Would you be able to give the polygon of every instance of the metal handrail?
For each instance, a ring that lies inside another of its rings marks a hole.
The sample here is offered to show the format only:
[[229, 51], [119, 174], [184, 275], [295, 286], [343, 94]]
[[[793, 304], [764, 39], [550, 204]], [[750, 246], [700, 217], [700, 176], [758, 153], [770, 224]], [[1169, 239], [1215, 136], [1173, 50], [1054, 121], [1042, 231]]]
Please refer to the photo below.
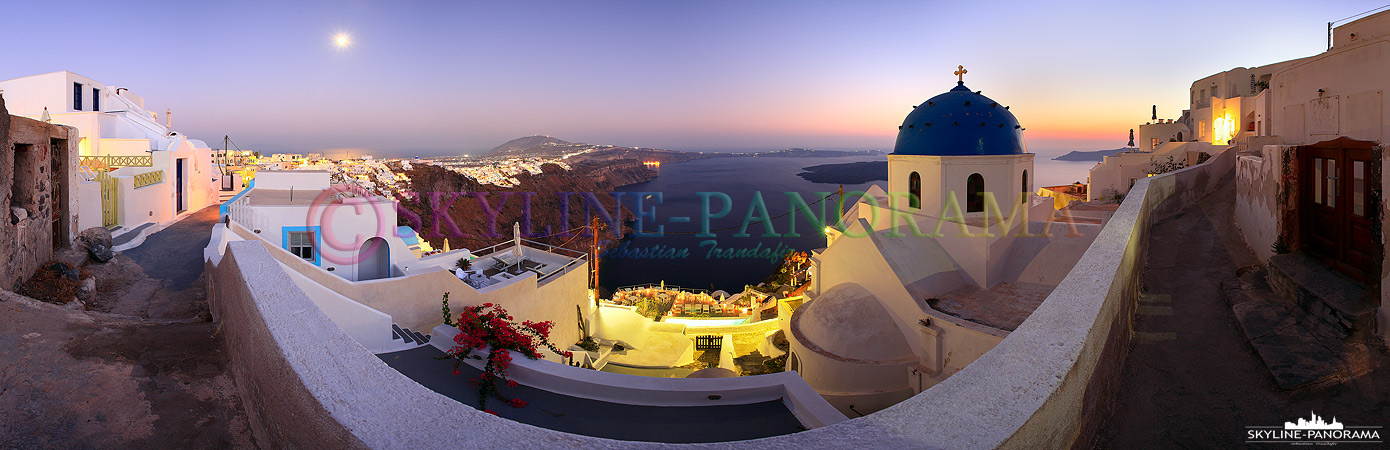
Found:
[[586, 252], [579, 251], [562, 247], [560, 247], [545, 243], [523, 238], [522, 241], [526, 243], [530, 243], [546, 247], [546, 250], [552, 253], [557, 253], [557, 250], [570, 253], [577, 256], [587, 256]]
[[[520, 240], [524, 243], [534, 244], [531, 246], [522, 245], [525, 247], [530, 247], [545, 251], [552, 253], [567, 253], [567, 256], [578, 258], [585, 258], [588, 254], [584, 252], [557, 246], [524, 238]], [[478, 250], [472, 251], [472, 254], [480, 256], [489, 254], [509, 248], [515, 245], [515, 240], [509, 239]]]
[[556, 270], [537, 279], [538, 283], [542, 283], [551, 278], [563, 273], [567, 272], [567, 269], [579, 263], [587, 260], [587, 255], [583, 255], [562, 266]]
[[504, 245], [513, 244], [515, 243], [510, 240], [505, 241], [488, 247], [474, 251], [469, 251], [474, 255], [486, 255], [496, 251], [499, 251], [504, 248], [498, 248]]

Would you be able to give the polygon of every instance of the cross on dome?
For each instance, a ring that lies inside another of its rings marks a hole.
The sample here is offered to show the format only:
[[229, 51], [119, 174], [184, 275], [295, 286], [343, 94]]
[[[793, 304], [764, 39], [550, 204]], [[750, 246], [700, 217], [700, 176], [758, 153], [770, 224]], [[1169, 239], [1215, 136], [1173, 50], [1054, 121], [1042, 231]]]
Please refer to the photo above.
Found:
[[952, 73], [958, 76], [958, 83], [963, 83], [963, 75], [969, 72], [962, 65], [958, 65], [958, 70]]

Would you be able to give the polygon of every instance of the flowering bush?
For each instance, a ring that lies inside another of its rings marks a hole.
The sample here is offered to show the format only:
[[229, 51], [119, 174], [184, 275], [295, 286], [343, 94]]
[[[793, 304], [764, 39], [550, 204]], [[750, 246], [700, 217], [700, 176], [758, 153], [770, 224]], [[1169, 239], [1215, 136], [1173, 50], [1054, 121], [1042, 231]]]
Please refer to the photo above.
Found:
[[561, 356], [568, 358], [572, 356], [570, 352], [560, 350], [547, 339], [554, 323], [525, 321], [518, 325], [504, 309], [491, 303], [475, 306], [465, 307], [455, 321], [448, 304], [448, 293], [444, 293], [442, 304], [442, 312], [445, 324], [456, 327], [461, 331], [454, 339], [456, 345], [448, 351], [445, 357], [454, 359], [454, 375], [460, 375], [458, 368], [467, 358], [482, 360], [483, 356], [473, 354], [474, 350], [490, 349], [482, 374], [469, 382], [480, 390], [479, 408], [486, 412], [496, 414], [486, 407], [487, 400], [494, 397], [518, 408], [526, 406], [525, 400], [503, 397], [496, 386], [500, 380], [510, 387], [516, 387], [517, 383], [507, 377], [506, 372], [512, 360], [512, 352], [518, 353], [534, 360], [542, 357], [538, 348], [543, 347]]

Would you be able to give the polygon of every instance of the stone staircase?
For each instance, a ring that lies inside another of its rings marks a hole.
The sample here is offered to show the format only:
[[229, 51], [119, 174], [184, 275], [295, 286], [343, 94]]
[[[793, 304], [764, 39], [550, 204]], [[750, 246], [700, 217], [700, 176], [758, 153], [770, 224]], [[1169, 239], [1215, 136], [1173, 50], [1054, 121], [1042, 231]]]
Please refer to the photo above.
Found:
[[1241, 269], [1237, 279], [1222, 283], [1222, 295], [1230, 306], [1241, 330], [1280, 388], [1288, 390], [1353, 378], [1370, 371], [1368, 339], [1373, 335], [1375, 306], [1362, 287], [1302, 254], [1290, 253], [1272, 257], [1267, 268], [1257, 266]]
[[399, 326], [392, 323], [392, 340], [402, 340], [406, 344], [412, 344], [417, 347], [428, 344], [431, 338], [429, 334], [423, 334], [417, 331], [413, 331]]
[[1301, 253], [1287, 253], [1273, 256], [1269, 261], [1268, 283], [1282, 298], [1290, 300], [1307, 314], [1337, 329], [1345, 336], [1349, 337], [1355, 333], [1373, 332], [1376, 307], [1373, 299], [1367, 297], [1365, 289], [1349, 279]]

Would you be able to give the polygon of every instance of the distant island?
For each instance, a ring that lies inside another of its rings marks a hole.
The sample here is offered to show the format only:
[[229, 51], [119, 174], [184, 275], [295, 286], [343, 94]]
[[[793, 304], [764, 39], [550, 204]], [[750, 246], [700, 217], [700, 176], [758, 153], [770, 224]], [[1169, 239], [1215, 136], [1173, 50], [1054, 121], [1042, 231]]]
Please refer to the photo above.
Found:
[[483, 154], [482, 158], [551, 157], [559, 157], [569, 154], [584, 152], [590, 157], [606, 157], [637, 158], [665, 163], [701, 159], [725, 157], [822, 157], [867, 156], [882, 154], [876, 150], [849, 151], [796, 148], [758, 152], [700, 152], [607, 145], [599, 145], [571, 142], [549, 136], [536, 135], [514, 139], [496, 147]]
[[866, 161], [862, 162], [817, 165], [803, 168], [804, 172], [798, 174], [801, 178], [814, 183], [843, 184], [860, 184], [880, 180], [887, 181], [888, 161]]
[[1097, 162], [1102, 161], [1104, 156], [1112, 156], [1128, 150], [1133, 150], [1130, 148], [1117, 148], [1119, 149], [1108, 150], [1086, 151], [1073, 151], [1063, 155], [1053, 158], [1053, 160], [1066, 161], [1092, 161]]
[[730, 153], [727, 155], [737, 156], [778, 157], [832, 157], [855, 156], [869, 156], [883, 154], [879, 151], [875, 150], [849, 151], [825, 150], [798, 148], [791, 148], [780, 150], [763, 152], [741, 153]]

